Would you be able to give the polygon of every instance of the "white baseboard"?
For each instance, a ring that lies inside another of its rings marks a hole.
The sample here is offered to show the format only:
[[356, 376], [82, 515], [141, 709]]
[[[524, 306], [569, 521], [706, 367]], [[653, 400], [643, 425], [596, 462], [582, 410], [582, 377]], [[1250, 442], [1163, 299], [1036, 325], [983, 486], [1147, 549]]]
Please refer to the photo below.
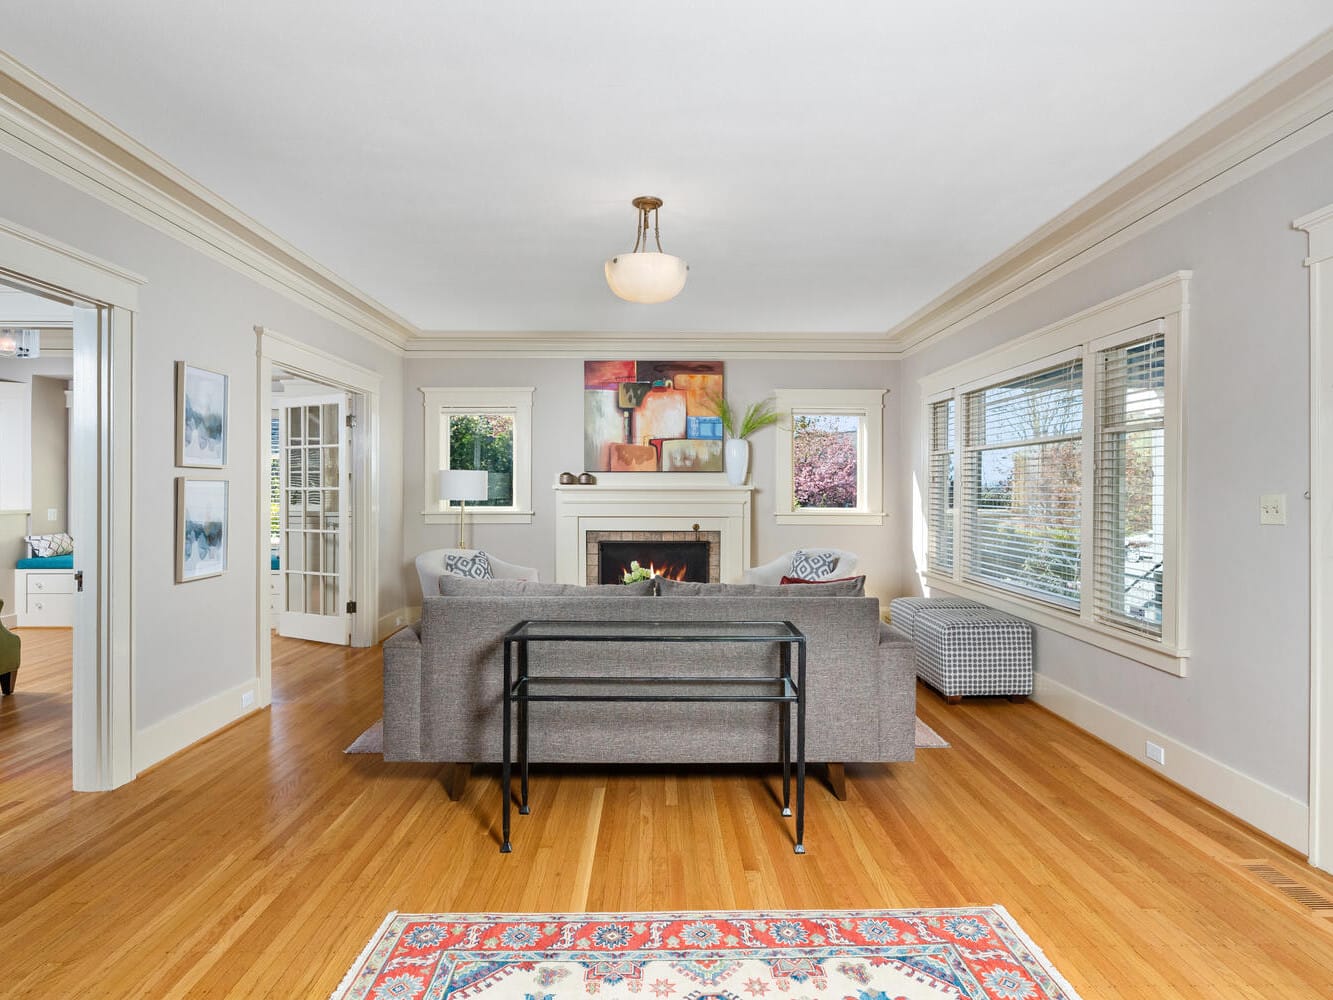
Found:
[[[406, 625], [416, 621], [419, 616], [419, 610], [408, 607], [403, 607], [394, 610], [380, 618], [377, 624], [377, 642], [382, 642], [391, 635]], [[418, 614], [413, 614], [414, 609]]]
[[248, 692], [254, 697], [257, 687], [257, 680], [250, 680], [209, 698], [156, 723], [136, 732], [134, 742], [134, 771], [138, 773], [206, 737], [234, 721], [255, 712], [258, 708], [242, 708], [242, 698]]
[[[1308, 848], [1308, 809], [1307, 805], [1205, 754], [1148, 727], [1040, 673], [1035, 677], [1034, 701], [1127, 754], [1135, 760], [1303, 854]], [[1145, 759], [1144, 750], [1147, 739], [1164, 748], [1166, 763], [1163, 767]]]

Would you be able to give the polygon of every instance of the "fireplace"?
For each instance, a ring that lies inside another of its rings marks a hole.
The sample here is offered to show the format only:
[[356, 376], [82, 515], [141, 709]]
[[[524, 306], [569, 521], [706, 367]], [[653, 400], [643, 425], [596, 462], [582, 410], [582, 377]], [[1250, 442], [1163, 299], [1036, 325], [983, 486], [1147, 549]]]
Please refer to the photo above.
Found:
[[619, 584], [632, 561], [653, 569], [656, 574], [673, 579], [697, 582], [717, 582], [720, 578], [720, 531], [588, 531], [587, 536], [587, 584]]
[[708, 582], [708, 543], [699, 541], [601, 541], [599, 545], [599, 584], [621, 583], [632, 562], [652, 571], [653, 575], [681, 581]]

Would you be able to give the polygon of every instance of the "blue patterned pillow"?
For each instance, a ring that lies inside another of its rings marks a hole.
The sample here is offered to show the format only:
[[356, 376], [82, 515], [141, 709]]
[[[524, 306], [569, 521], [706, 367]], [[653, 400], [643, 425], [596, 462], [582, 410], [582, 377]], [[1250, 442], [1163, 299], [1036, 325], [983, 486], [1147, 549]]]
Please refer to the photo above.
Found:
[[808, 580], [816, 580], [832, 576], [838, 561], [838, 553], [828, 550], [809, 551], [797, 550], [793, 555], [790, 568], [792, 576]]
[[492, 579], [493, 575], [488, 557], [484, 551], [478, 550], [474, 552], [456, 552], [446, 554], [444, 564], [445, 573], [472, 579]]
[[25, 541], [29, 546], [34, 557], [48, 557], [72, 554], [74, 550], [73, 537], [66, 533], [48, 534], [25, 536]]

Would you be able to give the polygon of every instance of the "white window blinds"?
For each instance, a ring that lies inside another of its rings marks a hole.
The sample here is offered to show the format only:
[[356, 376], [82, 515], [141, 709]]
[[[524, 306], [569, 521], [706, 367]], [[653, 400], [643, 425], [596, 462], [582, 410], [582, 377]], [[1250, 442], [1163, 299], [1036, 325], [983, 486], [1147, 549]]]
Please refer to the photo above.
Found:
[[1079, 607], [1082, 468], [1082, 361], [1075, 360], [969, 393], [964, 396], [963, 474], [966, 487], [964, 525], [965, 578], [1074, 609]]
[[928, 542], [928, 565], [933, 571], [952, 572], [954, 564], [955, 502], [955, 459], [954, 446], [955, 424], [955, 400], [951, 398], [930, 405]]
[[1166, 491], [1165, 419], [1166, 353], [1164, 337], [1155, 331], [1147, 337], [1096, 354], [1096, 413], [1094, 515], [1096, 556], [1094, 564], [1095, 615], [1100, 621], [1154, 636], [1162, 635], [1162, 577], [1165, 547]]

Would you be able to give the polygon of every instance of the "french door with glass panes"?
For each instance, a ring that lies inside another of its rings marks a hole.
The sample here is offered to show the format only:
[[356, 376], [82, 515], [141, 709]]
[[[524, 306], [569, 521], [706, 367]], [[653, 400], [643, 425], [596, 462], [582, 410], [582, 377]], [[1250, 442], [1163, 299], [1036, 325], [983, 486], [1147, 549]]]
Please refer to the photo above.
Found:
[[350, 495], [347, 456], [347, 401], [344, 394], [326, 394], [282, 402], [279, 411], [281, 510], [279, 563], [282, 582], [282, 594], [277, 630], [283, 636], [344, 645], [350, 641]]

